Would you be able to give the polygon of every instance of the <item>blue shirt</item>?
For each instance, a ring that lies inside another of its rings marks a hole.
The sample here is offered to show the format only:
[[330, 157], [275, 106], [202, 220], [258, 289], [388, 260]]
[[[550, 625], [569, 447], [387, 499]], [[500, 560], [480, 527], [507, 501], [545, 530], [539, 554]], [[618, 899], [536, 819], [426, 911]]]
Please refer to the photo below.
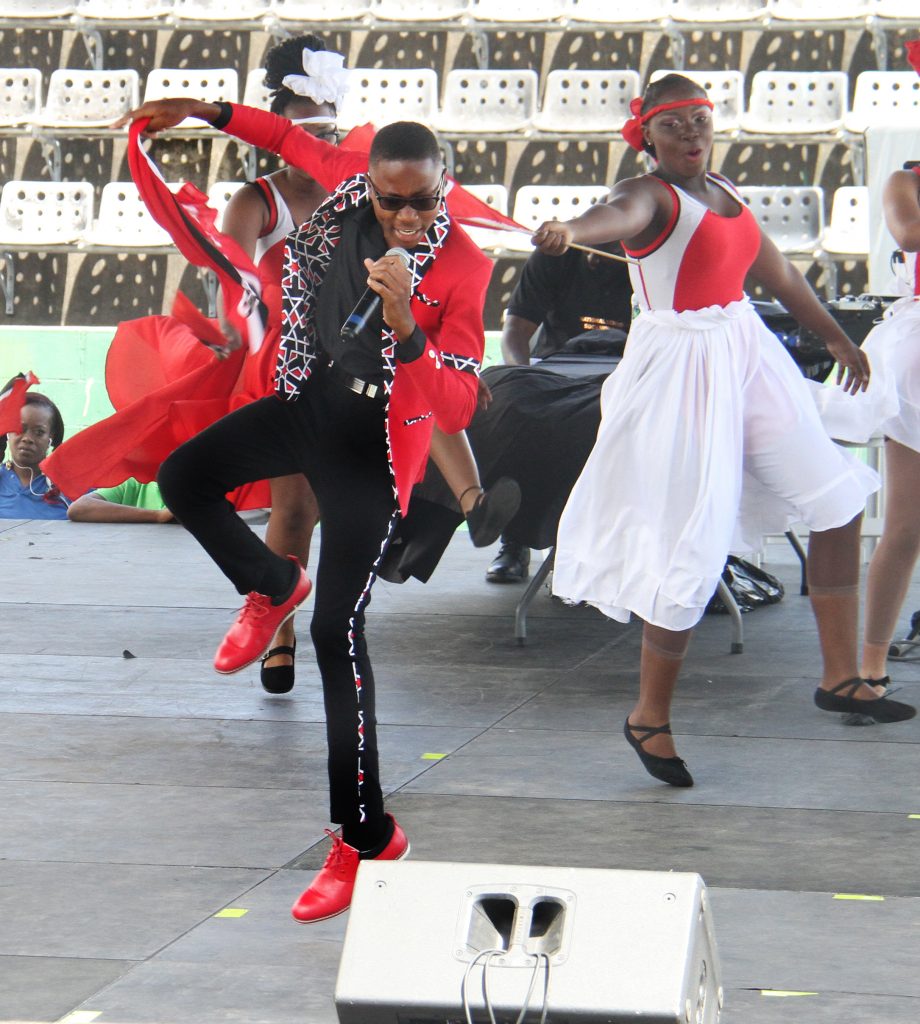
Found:
[[31, 483], [31, 487], [22, 485], [15, 471], [9, 468], [4, 462], [0, 467], [0, 518], [22, 519], [62, 520], [67, 518], [67, 506], [59, 496], [46, 501], [45, 496], [50, 488], [49, 481], [43, 474], [37, 473]]

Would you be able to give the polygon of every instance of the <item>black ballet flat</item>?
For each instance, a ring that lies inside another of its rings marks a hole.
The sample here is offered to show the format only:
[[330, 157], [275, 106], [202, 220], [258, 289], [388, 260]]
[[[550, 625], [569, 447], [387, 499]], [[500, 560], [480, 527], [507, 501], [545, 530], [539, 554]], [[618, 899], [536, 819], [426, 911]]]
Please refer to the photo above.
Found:
[[[268, 651], [261, 661], [260, 676], [262, 687], [268, 694], [279, 695], [290, 692], [293, 688], [295, 680], [295, 667], [294, 663], [296, 647], [296, 638], [292, 646], [283, 645], [272, 648]], [[289, 655], [293, 662], [289, 665], [283, 665], [266, 667], [265, 662], [272, 657], [281, 654]]]
[[521, 504], [521, 492], [518, 483], [510, 477], [501, 477], [489, 489], [481, 492], [466, 517], [470, 537], [475, 547], [489, 546], [498, 539], [505, 527], [516, 514]]
[[[672, 786], [685, 788], [694, 786], [694, 781], [683, 760], [679, 757], [665, 758], [647, 753], [642, 749], [642, 745], [653, 736], [660, 734], [671, 735], [670, 723], [657, 727], [650, 727], [639, 725], [631, 725], [627, 717], [624, 727], [625, 738], [637, 753], [643, 766], [651, 776]], [[643, 733], [642, 738], [637, 738], [633, 733]]]
[[[916, 709], [910, 705], [892, 700], [886, 696], [881, 696], [871, 700], [857, 699], [853, 696], [865, 681], [859, 677], [842, 682], [828, 691], [818, 687], [814, 694], [814, 703], [822, 710], [847, 714], [857, 714], [871, 717], [875, 722], [890, 723], [909, 720], [916, 715]], [[848, 691], [845, 695], [841, 695], [840, 691]]]
[[[853, 727], [872, 726], [876, 724], [875, 719], [868, 715], [861, 712], [853, 712], [843, 715], [842, 722], [844, 725]], [[888, 696], [898, 688], [890, 689], [890, 676], [886, 675], [877, 679], [867, 677], [863, 681], [873, 687], [882, 686], [886, 692], [881, 696]]]

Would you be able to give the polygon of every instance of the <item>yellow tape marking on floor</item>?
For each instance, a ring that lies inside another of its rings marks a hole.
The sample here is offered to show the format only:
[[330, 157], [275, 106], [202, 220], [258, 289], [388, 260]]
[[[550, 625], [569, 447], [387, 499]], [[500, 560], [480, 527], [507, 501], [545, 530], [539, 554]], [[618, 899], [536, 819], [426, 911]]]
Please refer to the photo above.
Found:
[[240, 918], [248, 913], [248, 909], [236, 908], [226, 908], [213, 915], [218, 918]]
[[420, 756], [422, 760], [439, 760], [444, 758], [449, 755], [442, 753], [424, 753]]
[[907, 818], [915, 820], [920, 820], [920, 814], [909, 814]]
[[78, 1010], [69, 1014], [61, 1020], [60, 1024], [90, 1024], [101, 1016], [101, 1011], [88, 1011]]
[[761, 995], [765, 997], [790, 998], [791, 997], [806, 997], [819, 995], [819, 992], [784, 990], [761, 990]]
[[837, 900], [860, 901], [873, 901], [880, 902], [885, 900], [885, 897], [880, 895], [853, 894], [843, 893], [837, 893], [833, 895], [833, 899]]

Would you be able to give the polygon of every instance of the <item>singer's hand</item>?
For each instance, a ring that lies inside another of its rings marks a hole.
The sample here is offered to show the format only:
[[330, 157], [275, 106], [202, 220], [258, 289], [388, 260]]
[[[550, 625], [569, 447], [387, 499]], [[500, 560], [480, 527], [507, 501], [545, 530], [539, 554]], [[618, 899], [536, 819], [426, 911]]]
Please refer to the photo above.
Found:
[[416, 324], [410, 310], [411, 286], [412, 280], [411, 275], [402, 258], [395, 255], [383, 257], [376, 261], [365, 259], [364, 263], [369, 275], [367, 283], [369, 288], [381, 296], [383, 317], [388, 326], [395, 332], [400, 341], [407, 341], [414, 331]]

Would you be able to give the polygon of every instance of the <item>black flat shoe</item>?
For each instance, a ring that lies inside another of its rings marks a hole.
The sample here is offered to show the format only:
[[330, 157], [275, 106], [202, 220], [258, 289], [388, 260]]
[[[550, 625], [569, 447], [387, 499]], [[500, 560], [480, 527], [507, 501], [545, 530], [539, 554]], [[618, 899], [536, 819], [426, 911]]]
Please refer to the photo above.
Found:
[[[685, 788], [694, 786], [694, 781], [683, 760], [679, 757], [665, 758], [647, 753], [642, 749], [642, 745], [653, 736], [661, 734], [671, 735], [670, 723], [656, 728], [639, 725], [631, 725], [627, 717], [624, 727], [625, 738], [637, 753], [643, 766], [651, 776], [672, 786]], [[644, 733], [640, 738], [635, 737], [635, 733]]]
[[[295, 680], [295, 667], [294, 663], [296, 647], [296, 638], [292, 646], [283, 645], [272, 648], [268, 651], [261, 661], [260, 676], [262, 687], [269, 694], [278, 695], [290, 692], [293, 688]], [[283, 654], [289, 655], [292, 661], [290, 665], [283, 665], [266, 667], [265, 662], [274, 656]]]
[[[892, 700], [885, 696], [865, 700], [857, 699], [853, 696], [865, 681], [860, 678], [847, 680], [828, 690], [817, 688], [814, 694], [814, 703], [822, 710], [840, 713], [865, 715], [880, 723], [890, 723], [908, 720], [915, 716], [916, 710], [913, 706]], [[839, 693], [844, 690], [848, 691], [844, 696]]]
[[520, 506], [521, 498], [520, 487], [514, 479], [502, 476], [490, 489], [481, 492], [466, 517], [470, 537], [475, 547], [482, 547], [490, 545], [498, 539], [505, 527], [516, 514]]
[[[870, 715], [865, 714], [861, 712], [853, 712], [843, 715], [842, 723], [847, 726], [870, 726], [876, 724], [875, 719]], [[886, 675], [877, 679], [866, 678], [862, 681], [873, 687], [881, 686], [885, 688], [886, 692], [881, 695], [886, 697], [889, 692], [894, 692], [888, 690], [890, 683], [890, 676]]]

